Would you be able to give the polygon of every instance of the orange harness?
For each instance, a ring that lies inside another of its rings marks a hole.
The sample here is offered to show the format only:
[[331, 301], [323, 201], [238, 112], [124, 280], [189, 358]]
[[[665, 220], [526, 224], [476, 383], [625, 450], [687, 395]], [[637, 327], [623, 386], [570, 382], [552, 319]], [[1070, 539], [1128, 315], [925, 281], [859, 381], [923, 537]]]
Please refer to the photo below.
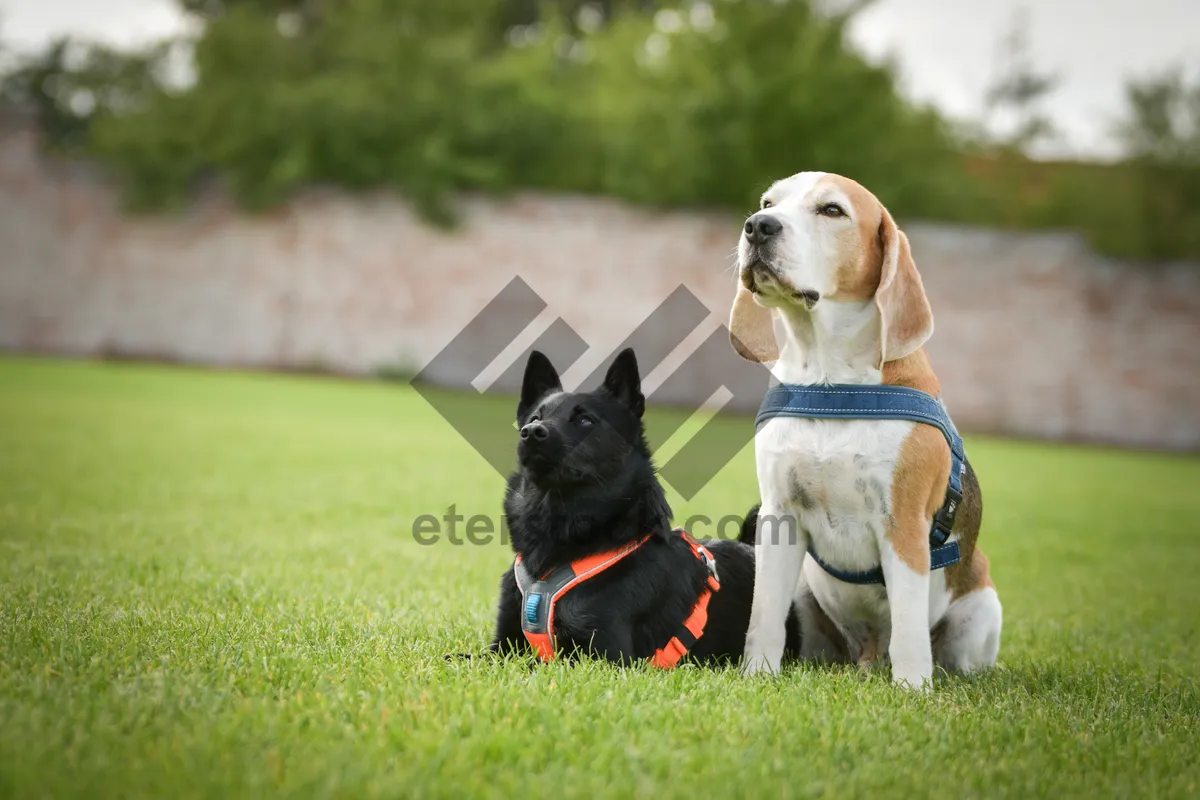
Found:
[[[580, 559], [552, 571], [540, 580], [535, 580], [524, 567], [518, 554], [514, 564], [514, 574], [523, 598], [522, 629], [528, 641], [543, 661], [549, 662], [555, 659], [554, 619], [556, 603], [571, 589], [615, 565], [646, 543], [652, 536], [648, 535], [621, 548]], [[680, 528], [676, 532], [687, 542], [692, 551], [705, 565], [709, 574], [707, 583], [691, 613], [668, 643], [656, 651], [650, 661], [655, 667], [673, 669], [702, 635], [707, 623], [709, 602], [713, 593], [720, 589], [715, 560], [710, 551]]]

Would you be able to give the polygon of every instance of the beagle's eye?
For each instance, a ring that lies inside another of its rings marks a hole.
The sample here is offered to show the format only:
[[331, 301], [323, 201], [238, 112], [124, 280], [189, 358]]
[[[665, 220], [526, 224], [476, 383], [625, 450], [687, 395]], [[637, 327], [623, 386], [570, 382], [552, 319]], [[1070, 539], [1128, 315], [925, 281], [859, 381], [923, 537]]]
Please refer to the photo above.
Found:
[[819, 215], [835, 218], [845, 217], [846, 213], [842, 207], [836, 203], [826, 203], [818, 206], [817, 211]]
[[773, 206], [773, 201], [766, 199], [762, 199], [760, 207], [761, 209], [765, 209]]

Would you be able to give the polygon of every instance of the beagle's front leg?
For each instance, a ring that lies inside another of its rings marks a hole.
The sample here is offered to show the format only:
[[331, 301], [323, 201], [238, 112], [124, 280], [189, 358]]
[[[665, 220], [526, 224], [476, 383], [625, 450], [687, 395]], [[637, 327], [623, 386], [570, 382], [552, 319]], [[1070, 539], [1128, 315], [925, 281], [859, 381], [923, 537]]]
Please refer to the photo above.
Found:
[[929, 621], [930, 559], [927, 533], [929, 522], [912, 521], [908, 522], [895, 521], [887, 535], [880, 538], [879, 547], [889, 606], [891, 627], [889, 653], [894, 683], [917, 689], [925, 689], [932, 679], [933, 663]]
[[800, 528], [796, 517], [778, 504], [768, 505], [765, 499], [757, 520], [755, 552], [755, 579], [749, 625], [747, 633], [742, 673], [749, 676], [763, 672], [775, 673], [779, 671], [786, 642], [786, 620], [793, 598], [809, 539]]

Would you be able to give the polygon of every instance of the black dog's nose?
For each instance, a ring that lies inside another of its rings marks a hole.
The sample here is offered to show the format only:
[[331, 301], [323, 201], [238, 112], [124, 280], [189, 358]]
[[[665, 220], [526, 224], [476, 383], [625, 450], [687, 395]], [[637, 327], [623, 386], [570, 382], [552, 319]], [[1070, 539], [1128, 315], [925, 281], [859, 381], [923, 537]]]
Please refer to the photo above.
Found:
[[744, 230], [750, 242], [760, 245], [770, 238], [778, 234], [782, 229], [782, 224], [777, 218], [759, 213], [751, 216], [745, 223]]
[[537, 441], [545, 440], [548, 436], [548, 430], [542, 422], [538, 421], [534, 421], [523, 426], [520, 430], [520, 436], [522, 440], [527, 440], [531, 438]]

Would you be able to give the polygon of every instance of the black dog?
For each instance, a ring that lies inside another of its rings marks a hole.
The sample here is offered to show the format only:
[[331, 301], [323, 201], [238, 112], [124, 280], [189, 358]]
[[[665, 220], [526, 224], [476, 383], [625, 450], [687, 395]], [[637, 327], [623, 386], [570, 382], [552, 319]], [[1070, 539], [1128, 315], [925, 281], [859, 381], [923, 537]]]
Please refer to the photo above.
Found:
[[[705, 664], [742, 658], [754, 585], [754, 517], [747, 518], [738, 541], [705, 540], [698, 549], [691, 538], [671, 527], [672, 514], [653, 465], [642, 422], [644, 404], [635, 354], [628, 348], [615, 358], [600, 389], [587, 393], [564, 393], [557, 371], [542, 353], [534, 351], [528, 360], [517, 415], [520, 432], [517, 470], [509, 477], [504, 505], [518, 562], [502, 578], [495, 636], [488, 650], [501, 653], [528, 650], [537, 636], [527, 638], [522, 622], [545, 621], [547, 596], [533, 599], [530, 582], [552, 574], [573, 575], [563, 567], [604, 560], [604, 554], [629, 550], [620, 560], [570, 589], [555, 605], [548, 653], [537, 647], [544, 659], [588, 653], [620, 664], [649, 659], [661, 666], [673, 666], [669, 651]], [[793, 615], [788, 623], [788, 653], [798, 652], [798, 627]], [[707, 600], [707, 620], [698, 636], [692, 636], [700, 611]], [[714, 557], [715, 571], [700, 557], [704, 548]]]

